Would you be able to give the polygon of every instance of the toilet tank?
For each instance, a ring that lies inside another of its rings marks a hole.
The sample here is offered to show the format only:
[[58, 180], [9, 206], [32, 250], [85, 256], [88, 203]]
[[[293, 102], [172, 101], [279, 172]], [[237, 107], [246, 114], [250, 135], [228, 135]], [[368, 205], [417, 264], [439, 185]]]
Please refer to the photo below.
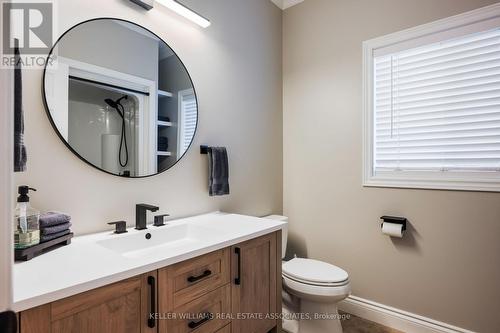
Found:
[[268, 215], [270, 216], [266, 216], [263, 218], [274, 220], [282, 221], [287, 223], [287, 224], [283, 226], [282, 231], [282, 259], [284, 259], [285, 258], [287, 243], [288, 229], [288, 217], [279, 215]]

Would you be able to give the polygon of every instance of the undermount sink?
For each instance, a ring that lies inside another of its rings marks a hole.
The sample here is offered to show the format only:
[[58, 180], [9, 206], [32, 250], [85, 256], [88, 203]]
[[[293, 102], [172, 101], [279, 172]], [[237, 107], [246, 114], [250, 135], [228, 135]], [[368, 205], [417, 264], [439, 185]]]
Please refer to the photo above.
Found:
[[139, 231], [133, 231], [133, 233], [125, 235], [121, 235], [116, 238], [102, 240], [95, 242], [100, 246], [116, 252], [126, 257], [135, 258], [154, 255], [166, 251], [182, 250], [187, 247], [191, 246], [196, 243], [203, 243], [214, 238], [219, 238], [220, 233], [209, 228], [190, 224], [180, 224], [155, 228]]

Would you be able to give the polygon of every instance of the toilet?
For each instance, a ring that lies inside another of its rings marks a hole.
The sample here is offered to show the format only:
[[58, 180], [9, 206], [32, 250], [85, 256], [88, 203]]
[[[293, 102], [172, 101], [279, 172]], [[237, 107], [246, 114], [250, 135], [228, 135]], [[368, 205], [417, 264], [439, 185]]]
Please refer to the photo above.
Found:
[[[282, 261], [283, 304], [283, 311], [284, 315], [283, 328], [286, 332], [295, 333], [315, 333], [319, 332], [330, 333], [341, 333], [342, 329], [338, 314], [337, 304], [348, 296], [351, 291], [348, 273], [344, 270], [334, 265], [314, 259], [302, 258], [294, 258], [288, 261]], [[288, 232], [287, 225], [282, 231], [282, 260], [285, 256]], [[286, 216], [272, 215], [265, 218], [283, 221], [289, 221]]]

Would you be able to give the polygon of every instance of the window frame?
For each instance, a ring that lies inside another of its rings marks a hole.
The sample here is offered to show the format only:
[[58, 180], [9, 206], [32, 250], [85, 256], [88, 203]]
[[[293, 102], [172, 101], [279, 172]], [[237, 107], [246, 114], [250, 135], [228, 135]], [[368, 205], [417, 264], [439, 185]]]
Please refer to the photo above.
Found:
[[431, 36], [445, 35], [454, 28], [466, 31], [469, 26], [480, 27], [487, 22], [495, 22], [500, 19], [500, 3], [492, 5], [394, 33], [369, 40], [363, 42], [362, 100], [363, 122], [362, 126], [363, 138], [363, 170], [362, 185], [366, 187], [385, 187], [454, 190], [479, 191], [500, 192], [500, 171], [469, 172], [465, 171], [378, 171], [375, 175], [374, 168], [375, 153], [374, 123], [374, 54], [376, 50], [389, 47], [398, 44], [409, 44], [413, 41]]
[[180, 154], [184, 142], [183, 138], [185, 134], [184, 130], [183, 111], [183, 97], [186, 95], [194, 95], [194, 98], [197, 105], [196, 96], [193, 88], [187, 88], [189, 89], [185, 89], [178, 91], [178, 126], [177, 149], [178, 155], [182, 156], [182, 155], [186, 153], [189, 148], [189, 147]]

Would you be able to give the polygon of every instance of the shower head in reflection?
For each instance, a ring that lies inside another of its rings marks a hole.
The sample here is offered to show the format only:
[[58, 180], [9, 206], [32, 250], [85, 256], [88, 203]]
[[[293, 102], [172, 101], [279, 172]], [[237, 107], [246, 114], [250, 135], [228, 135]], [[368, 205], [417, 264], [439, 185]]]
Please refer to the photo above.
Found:
[[[125, 110], [121, 102], [124, 99], [128, 99], [128, 95], [125, 95], [115, 101], [109, 98], [105, 99], [106, 104], [115, 109], [120, 116], [122, 120], [121, 136], [120, 140], [120, 144], [118, 156], [119, 163], [123, 167], [127, 166], [129, 158], [128, 149], [125, 130]], [[122, 148], [126, 149], [125, 150], [125, 161], [122, 161]]]
[[[123, 119], [125, 115], [124, 112], [124, 108], [121, 102], [124, 99], [128, 99], [128, 95], [125, 95], [115, 101], [109, 98], [105, 99], [106, 104], [108, 104], [108, 105], [116, 110]], [[121, 111], [120, 109], [121, 107]]]

